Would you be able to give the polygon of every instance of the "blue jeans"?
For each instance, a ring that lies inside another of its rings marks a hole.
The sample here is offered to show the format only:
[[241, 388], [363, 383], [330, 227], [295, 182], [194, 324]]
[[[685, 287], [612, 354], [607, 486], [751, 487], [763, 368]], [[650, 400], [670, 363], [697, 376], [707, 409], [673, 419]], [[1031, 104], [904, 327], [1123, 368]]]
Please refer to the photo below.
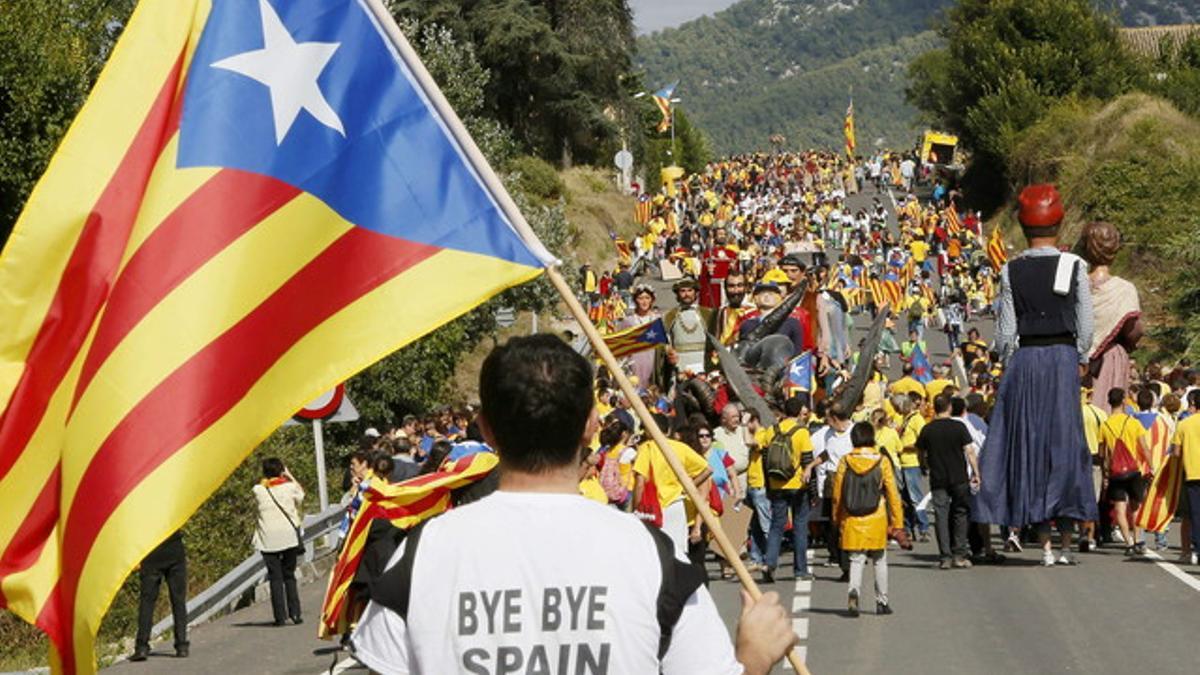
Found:
[[925, 496], [921, 483], [921, 469], [917, 467], [907, 467], [901, 469], [903, 481], [903, 488], [911, 505], [906, 505], [905, 512], [905, 526], [907, 530], [927, 533], [929, 526], [928, 517], [925, 510], [917, 510], [916, 507]]
[[767, 535], [771, 520], [771, 507], [767, 497], [765, 488], [747, 488], [746, 502], [753, 510], [753, 515], [750, 524], [750, 544], [749, 555], [752, 562], [761, 564], [764, 560], [764, 555], [767, 548]]
[[767, 494], [771, 509], [771, 521], [767, 539], [766, 558], [765, 563], [767, 567], [773, 570], [777, 567], [785, 528], [788, 521], [788, 513], [790, 508], [792, 521], [792, 533], [795, 555], [793, 568], [796, 575], [808, 575], [808, 563], [807, 559], [808, 539], [809, 502], [807, 490], [771, 490]]

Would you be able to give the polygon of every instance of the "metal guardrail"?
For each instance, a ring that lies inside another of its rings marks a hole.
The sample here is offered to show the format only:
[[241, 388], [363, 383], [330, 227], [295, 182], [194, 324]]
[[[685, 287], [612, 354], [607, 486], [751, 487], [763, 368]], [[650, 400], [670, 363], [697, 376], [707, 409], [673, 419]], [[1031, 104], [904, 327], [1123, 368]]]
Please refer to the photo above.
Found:
[[[218, 613], [234, 608], [246, 592], [266, 579], [266, 567], [261, 555], [254, 553], [212, 585], [187, 601], [187, 614], [189, 627], [206, 621]], [[303, 527], [304, 562], [312, 562], [315, 554], [315, 542], [339, 527], [345, 511], [343, 506], [337, 504], [321, 514], [306, 516]], [[169, 614], [151, 628], [151, 639], [158, 637], [173, 627], [173, 617]]]

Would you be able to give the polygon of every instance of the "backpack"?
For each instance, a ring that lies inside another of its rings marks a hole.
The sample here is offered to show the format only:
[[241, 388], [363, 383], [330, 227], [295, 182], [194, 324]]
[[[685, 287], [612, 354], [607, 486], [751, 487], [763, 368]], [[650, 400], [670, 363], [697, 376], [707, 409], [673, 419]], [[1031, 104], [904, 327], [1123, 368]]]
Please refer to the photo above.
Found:
[[768, 477], [786, 482], [794, 476], [796, 471], [792, 458], [792, 445], [791, 440], [793, 435], [803, 427], [798, 423], [788, 433], [782, 433], [778, 424], [773, 427], [774, 434], [764, 454], [765, 466], [765, 471]]
[[614, 504], [624, 504], [629, 496], [629, 490], [621, 483], [620, 464], [619, 457], [612, 457], [605, 455], [603, 465], [599, 474], [599, 481], [610, 502]]
[[858, 517], [871, 515], [879, 508], [879, 504], [882, 493], [882, 470], [880, 466], [882, 458], [866, 473], [862, 474], [847, 470], [843, 479], [842, 488], [842, 503], [847, 514]]

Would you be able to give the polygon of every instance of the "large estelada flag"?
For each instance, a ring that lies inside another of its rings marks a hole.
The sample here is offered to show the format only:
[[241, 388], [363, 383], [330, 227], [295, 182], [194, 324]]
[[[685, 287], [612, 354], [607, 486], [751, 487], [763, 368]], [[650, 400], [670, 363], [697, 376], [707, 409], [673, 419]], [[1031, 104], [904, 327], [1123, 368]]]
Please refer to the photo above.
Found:
[[553, 261], [521, 218], [453, 114], [378, 0], [141, 0], [85, 105], [35, 189], [0, 257], [0, 604], [43, 629], [52, 640], [54, 669], [70, 673], [94, 671], [93, 642], [102, 617], [127, 573], [168, 534], [179, 528], [256, 445], [306, 402], [386, 355], [505, 289], [534, 277]]
[[665, 327], [662, 319], [658, 318], [647, 323], [604, 336], [604, 340], [615, 358], [621, 358], [668, 342]]

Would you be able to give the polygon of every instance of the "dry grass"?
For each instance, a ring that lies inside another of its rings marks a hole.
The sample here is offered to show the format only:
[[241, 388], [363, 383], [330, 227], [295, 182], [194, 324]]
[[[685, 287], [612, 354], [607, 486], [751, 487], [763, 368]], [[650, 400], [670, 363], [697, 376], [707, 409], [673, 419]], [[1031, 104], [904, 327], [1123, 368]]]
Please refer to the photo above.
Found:
[[[589, 167], [575, 167], [559, 174], [566, 187], [566, 216], [574, 231], [571, 254], [579, 261], [588, 261], [598, 270], [614, 268], [616, 261], [616, 251], [609, 234], [614, 231], [620, 236], [629, 238], [638, 234], [640, 227], [633, 220], [635, 198], [620, 194], [616, 186], [613, 173]], [[486, 339], [460, 361], [448, 388], [453, 394], [452, 404], [463, 404], [478, 401], [478, 374], [483, 361], [495, 343], [502, 342], [510, 337], [529, 333], [532, 319], [529, 312], [519, 314], [513, 327], [498, 330], [493, 339]], [[569, 319], [564, 319], [565, 307], [559, 307], [559, 317], [548, 311], [539, 315], [539, 331], [560, 330], [572, 323]], [[567, 275], [575, 270], [564, 270]]]

